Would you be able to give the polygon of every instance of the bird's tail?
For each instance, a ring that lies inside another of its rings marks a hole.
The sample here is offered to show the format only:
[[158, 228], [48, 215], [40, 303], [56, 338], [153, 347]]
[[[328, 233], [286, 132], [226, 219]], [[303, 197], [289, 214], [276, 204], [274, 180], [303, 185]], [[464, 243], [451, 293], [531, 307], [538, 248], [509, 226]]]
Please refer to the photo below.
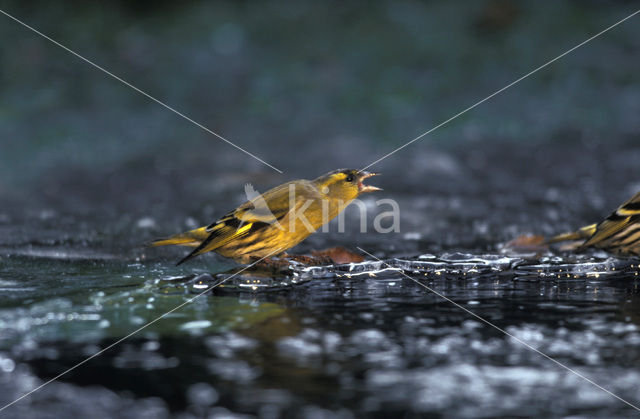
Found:
[[596, 232], [597, 224], [593, 224], [591, 225], [585, 226], [576, 231], [570, 232], [565, 233], [554, 236], [545, 240], [545, 244], [551, 244], [561, 242], [569, 241], [586, 240], [593, 236]]
[[168, 245], [177, 245], [194, 247], [198, 247], [209, 235], [206, 231], [206, 227], [202, 227], [182, 233], [167, 238], [155, 240], [148, 245], [152, 247]]

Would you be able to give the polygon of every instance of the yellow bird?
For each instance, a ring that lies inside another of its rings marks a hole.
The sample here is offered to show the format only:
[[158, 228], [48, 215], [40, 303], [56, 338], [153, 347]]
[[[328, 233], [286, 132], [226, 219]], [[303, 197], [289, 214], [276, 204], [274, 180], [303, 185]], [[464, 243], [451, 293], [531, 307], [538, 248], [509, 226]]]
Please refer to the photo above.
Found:
[[562, 234], [551, 238], [546, 241], [548, 243], [554, 243], [566, 241], [583, 241], [578, 246], [576, 250], [580, 251], [591, 247], [605, 250], [609, 252], [621, 255], [640, 255], [640, 191], [631, 198], [625, 202], [603, 221], [598, 224], [594, 224], [583, 227], [576, 231]]
[[210, 225], [152, 242], [151, 246], [172, 245], [180, 245], [196, 247], [193, 251], [177, 263], [178, 265], [194, 257], [207, 252], [214, 251], [223, 256], [233, 258], [243, 263], [258, 259], [276, 255], [298, 244], [319, 228], [337, 216], [350, 203], [362, 193], [382, 190], [374, 186], [364, 185], [363, 181], [377, 174], [350, 169], [340, 169], [328, 173], [313, 180], [296, 180], [282, 184], [262, 194], [252, 193], [245, 187], [249, 200]]

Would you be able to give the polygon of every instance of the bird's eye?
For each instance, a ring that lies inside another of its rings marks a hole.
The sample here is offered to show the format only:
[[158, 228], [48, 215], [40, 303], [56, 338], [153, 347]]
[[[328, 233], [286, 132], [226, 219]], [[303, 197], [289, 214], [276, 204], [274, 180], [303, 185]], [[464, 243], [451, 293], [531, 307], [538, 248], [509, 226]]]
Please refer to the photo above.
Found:
[[353, 182], [354, 178], [354, 176], [350, 174], [350, 175], [347, 176], [345, 180], [348, 182]]

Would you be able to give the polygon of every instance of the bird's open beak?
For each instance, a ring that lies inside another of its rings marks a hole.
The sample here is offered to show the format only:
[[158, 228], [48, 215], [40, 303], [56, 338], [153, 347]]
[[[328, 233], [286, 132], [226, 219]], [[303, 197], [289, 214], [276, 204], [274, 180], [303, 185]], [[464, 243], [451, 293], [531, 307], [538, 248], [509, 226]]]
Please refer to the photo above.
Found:
[[368, 172], [361, 172], [361, 174], [358, 183], [359, 193], [368, 192], [378, 191], [382, 190], [382, 189], [378, 187], [368, 185], [364, 185], [363, 181], [368, 178], [379, 175], [380, 174]]

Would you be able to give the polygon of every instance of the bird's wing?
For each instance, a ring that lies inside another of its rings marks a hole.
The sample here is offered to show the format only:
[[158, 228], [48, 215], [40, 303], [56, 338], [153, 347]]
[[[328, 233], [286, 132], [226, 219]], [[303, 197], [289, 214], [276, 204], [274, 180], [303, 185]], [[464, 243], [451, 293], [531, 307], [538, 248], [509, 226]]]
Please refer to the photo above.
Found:
[[[283, 184], [266, 192], [243, 204], [207, 227], [206, 232], [210, 234], [198, 247], [178, 263], [178, 265], [197, 255], [211, 251], [223, 246], [235, 240], [248, 235], [276, 223], [288, 214], [291, 210], [295, 210], [308, 199], [316, 198], [318, 194], [316, 188], [307, 181], [296, 181]], [[295, 196], [290, 196], [290, 184], [294, 184]]]
[[250, 200], [244, 203], [234, 210], [228, 213], [207, 227], [206, 232], [213, 232], [225, 226], [230, 226], [236, 228], [241, 228], [243, 224], [259, 222], [273, 224], [283, 217], [289, 212], [291, 204], [289, 194], [290, 192], [289, 185], [294, 184], [297, 191], [298, 185], [293, 182], [289, 182], [274, 188], [262, 194], [256, 194], [252, 196]]
[[[624, 203], [615, 211], [601, 223], [597, 225], [595, 233], [580, 247], [596, 246], [599, 244], [611, 239], [615, 242], [620, 243], [627, 243], [629, 234], [636, 236], [637, 230], [640, 230], [640, 192]], [[621, 237], [616, 237], [618, 235]]]

